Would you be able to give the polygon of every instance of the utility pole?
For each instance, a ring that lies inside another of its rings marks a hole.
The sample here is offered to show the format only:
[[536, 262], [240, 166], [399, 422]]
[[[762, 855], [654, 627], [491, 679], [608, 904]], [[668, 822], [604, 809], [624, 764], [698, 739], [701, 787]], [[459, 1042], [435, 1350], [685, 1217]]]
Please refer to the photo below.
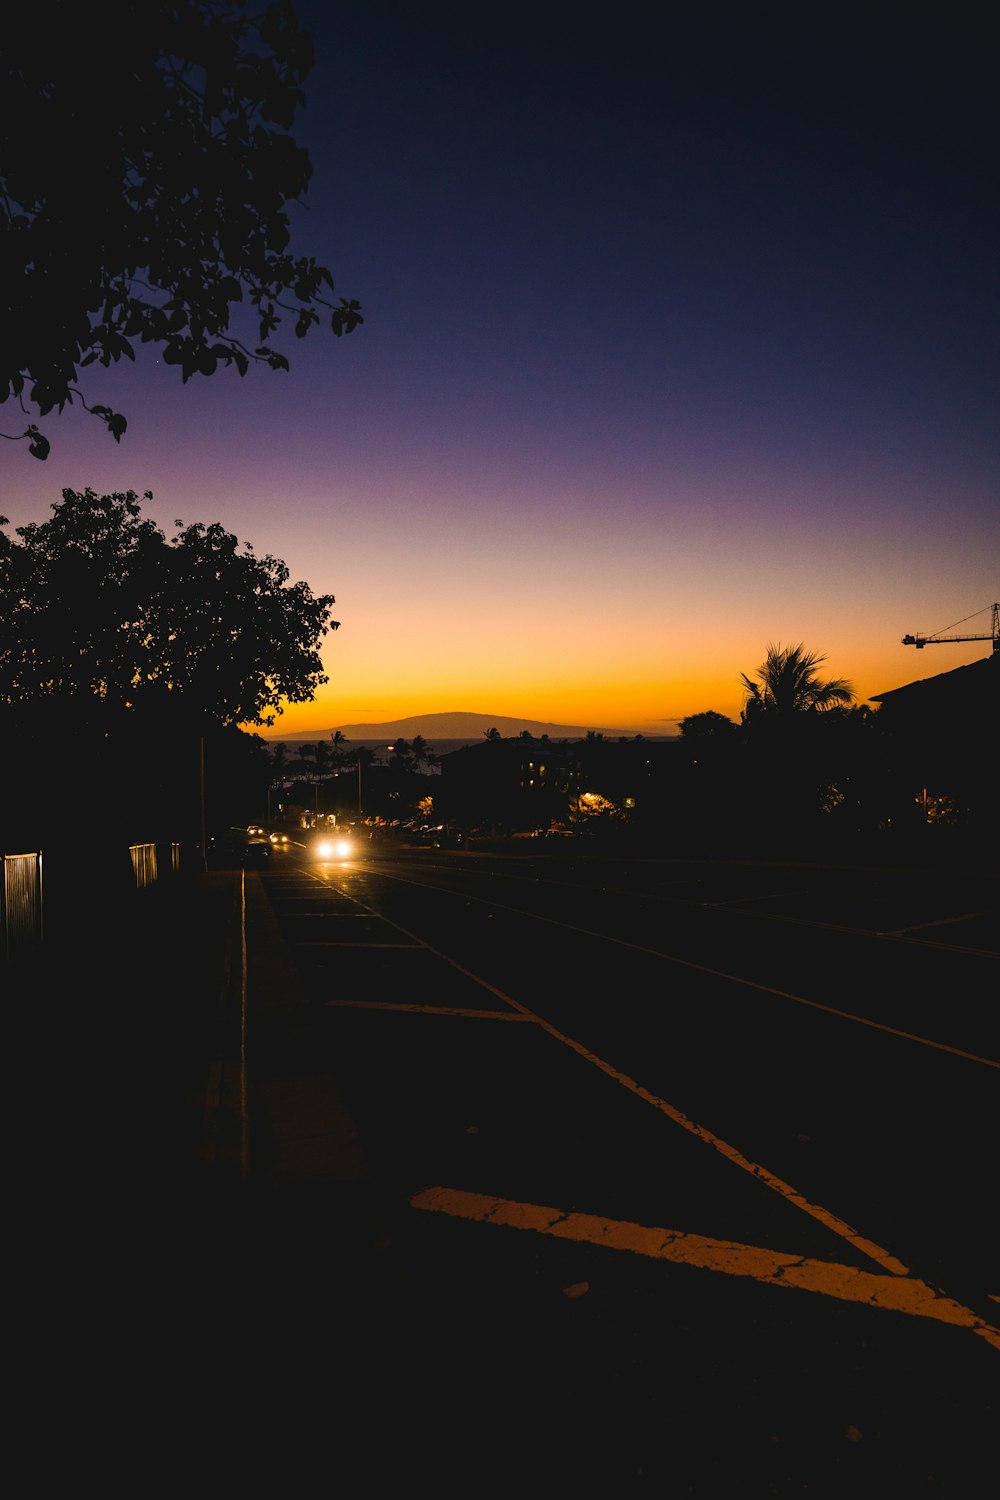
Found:
[[207, 837], [206, 804], [205, 745], [205, 736], [203, 731], [199, 736], [198, 749], [198, 791], [199, 813], [199, 848], [202, 872], [207, 871]]

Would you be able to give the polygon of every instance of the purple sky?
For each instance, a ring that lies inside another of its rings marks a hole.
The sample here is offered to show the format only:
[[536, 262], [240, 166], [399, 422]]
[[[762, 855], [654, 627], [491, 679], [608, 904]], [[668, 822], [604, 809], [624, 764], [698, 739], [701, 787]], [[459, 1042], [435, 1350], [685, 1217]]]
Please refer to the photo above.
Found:
[[984, 23], [951, 6], [933, 27], [898, 6], [849, 14], [842, 8], [685, 6], [323, 4], [300, 0], [295, 9], [320, 53], [295, 133], [313, 154], [313, 187], [294, 219], [297, 246], [331, 266], [340, 294], [362, 300], [366, 324], [348, 339], [278, 337], [293, 370], [191, 381], [152, 363], [86, 378], [87, 398], [121, 405], [130, 423], [120, 448], [82, 414], [41, 422], [54, 444], [47, 464], [29, 459], [22, 444], [0, 443], [0, 510], [16, 524], [44, 518], [63, 487], [153, 490], [155, 520], [219, 521], [336, 599], [341, 627], [323, 650], [331, 681], [316, 704], [277, 721], [280, 733], [457, 709], [661, 732], [703, 708], [738, 714], [740, 672], [754, 669], [772, 639], [825, 651], [829, 674], [853, 679], [862, 698], [984, 655], [989, 643], [914, 651], [900, 640], [982, 611], [971, 628], [989, 631], [989, 605], [1000, 596], [1000, 485], [998, 481], [996, 76]]

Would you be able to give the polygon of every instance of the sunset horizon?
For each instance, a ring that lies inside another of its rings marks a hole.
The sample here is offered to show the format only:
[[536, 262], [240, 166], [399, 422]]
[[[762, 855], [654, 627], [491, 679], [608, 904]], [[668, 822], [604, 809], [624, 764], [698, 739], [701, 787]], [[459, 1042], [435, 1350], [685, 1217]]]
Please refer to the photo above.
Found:
[[[672, 690], [668, 682], [650, 684], [645, 702], [637, 691], [629, 701], [636, 707], [617, 709], [622, 693], [614, 684], [602, 698], [595, 692], [589, 711], [573, 711], [588, 706], [586, 696], [572, 697], [559, 690], [512, 690], [489, 695], [493, 709], [441, 710], [429, 695], [422, 701], [415, 693], [397, 694], [391, 704], [351, 706], [329, 688], [321, 688], [311, 703], [288, 705], [272, 725], [257, 730], [266, 738], [323, 734], [344, 726], [392, 724], [400, 720], [463, 712], [622, 734], [670, 737], [679, 734], [682, 720], [710, 710], [738, 723], [745, 696], [740, 690], [740, 673], [753, 676], [773, 638], [769, 637], [745, 648], [731, 676], [717, 671], [705, 675], [704, 686], [690, 680], [685, 687]], [[873, 706], [876, 695], [973, 663], [990, 653], [990, 606], [985, 606], [966, 625], [983, 631], [982, 641], [956, 643], [932, 641], [920, 650], [899, 643], [872, 654], [861, 672], [846, 653], [828, 654], [817, 670], [821, 678], [846, 677], [853, 685], [856, 703]], [[797, 637], [774, 644], [804, 644], [807, 650], [818, 649], [809, 638]], [[669, 714], [652, 711], [661, 702], [669, 702], [675, 711]], [[476, 691], [473, 700], [481, 702], [485, 694]], [[453, 701], [457, 694], [440, 695]], [[340, 645], [340, 632], [333, 638]]]
[[[64, 489], [144, 495], [142, 512], [169, 537], [178, 523], [218, 525], [326, 597], [340, 626], [317, 643], [325, 681], [307, 703], [289, 703], [267, 732], [296, 735], [481, 705], [498, 715], [644, 734], [674, 734], [683, 718], [708, 711], [739, 719], [742, 674], [754, 674], [772, 642], [820, 654], [820, 676], [848, 679], [859, 703], [988, 654], [989, 608], [1000, 595], [1000, 542], [994, 177], [984, 50], [916, 22], [893, 28], [800, 8], [781, 15], [625, 6], [619, 26], [590, 6], [513, 8], [507, 25], [436, 3], [418, 13], [385, 0], [339, 8], [296, 0], [295, 13], [317, 53], [291, 133], [313, 166], [307, 196], [286, 206], [295, 251], [332, 267], [333, 298], [359, 298], [365, 323], [345, 338], [331, 337], [328, 315], [301, 340], [287, 315], [272, 339], [290, 366], [183, 376], [158, 345], [134, 339], [134, 358], [80, 369], [81, 401], [37, 418], [52, 451], [39, 463], [22, 440], [0, 442], [0, 511], [14, 527], [47, 522]], [[902, 637], [940, 633], [962, 620], [984, 639], [915, 650]], [[117, 443], [91, 409], [123, 411], [129, 422]], [[0, 429], [15, 438], [28, 420], [8, 400]], [[247, 337], [246, 298], [233, 328]]]

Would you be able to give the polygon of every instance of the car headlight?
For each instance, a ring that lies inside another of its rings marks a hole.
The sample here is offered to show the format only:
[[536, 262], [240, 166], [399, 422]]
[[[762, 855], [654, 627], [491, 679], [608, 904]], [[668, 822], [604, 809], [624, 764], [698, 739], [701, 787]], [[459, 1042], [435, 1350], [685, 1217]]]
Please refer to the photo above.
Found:
[[316, 851], [319, 858], [324, 859], [342, 859], [350, 857], [352, 850], [352, 845], [349, 839], [337, 839], [335, 840], [324, 840], [317, 844]]

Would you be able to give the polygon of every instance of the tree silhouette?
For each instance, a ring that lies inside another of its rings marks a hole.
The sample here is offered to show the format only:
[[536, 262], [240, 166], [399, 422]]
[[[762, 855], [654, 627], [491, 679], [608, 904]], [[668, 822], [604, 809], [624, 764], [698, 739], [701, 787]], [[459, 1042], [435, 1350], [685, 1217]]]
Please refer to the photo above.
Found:
[[330, 762], [335, 772], [349, 761], [349, 754], [343, 747], [349, 743], [348, 738], [340, 729], [334, 729], [330, 736], [331, 749], [330, 754]]
[[279, 784], [287, 774], [288, 766], [287, 760], [288, 752], [288, 746], [283, 742], [279, 741], [271, 748], [271, 767], [273, 780]]
[[298, 763], [294, 768], [296, 779], [303, 789], [315, 780], [315, 745], [303, 742], [298, 745], [296, 749]]
[[756, 848], [788, 849], [815, 844], [818, 832], [817, 819], [822, 819], [829, 807], [842, 711], [854, 701], [853, 687], [845, 678], [822, 680], [815, 670], [826, 658], [800, 644], [784, 648], [772, 643], [754, 678], [741, 674], [745, 697], [741, 714], [745, 800], [742, 816], [745, 833]]
[[[315, 596], [305, 582], [289, 584], [286, 565], [273, 556], [258, 556], [218, 525], [182, 525], [171, 542], [147, 519], [134, 492], [103, 495], [66, 489], [50, 520], [17, 528], [20, 544], [9, 536], [0, 517], [0, 699], [8, 735], [30, 747], [39, 767], [46, 759], [43, 746], [73, 737], [75, 770], [70, 777], [49, 768], [48, 779], [93, 804], [118, 807], [124, 821], [162, 824], [175, 814], [190, 818], [198, 756], [209, 741], [228, 756], [242, 725], [271, 724], [285, 701], [307, 702], [325, 680], [318, 641], [338, 623], [329, 619], [333, 596]], [[0, 795], [16, 813], [16, 787], [3, 785]], [[225, 780], [217, 763], [216, 786]]]
[[418, 734], [414, 738], [410, 746], [410, 753], [415, 767], [436, 765], [437, 756], [423, 737]]
[[740, 674], [746, 697], [741, 716], [742, 723], [751, 726], [764, 718], [786, 720], [798, 714], [824, 712], [832, 708], [849, 705], [854, 699], [853, 687], [846, 679], [818, 680], [815, 669], [827, 658], [815, 652], [805, 652], [804, 644], [784, 648], [777, 644], [769, 644], [764, 662], [756, 669], [757, 682], [746, 674]]
[[[286, 0], [251, 11], [239, 0], [105, 0], [98, 10], [41, 1], [6, 15], [0, 78], [0, 283], [9, 291], [0, 350], [0, 403], [11, 398], [42, 416], [76, 402], [102, 420], [119, 442], [127, 419], [104, 405], [89, 405], [76, 383], [82, 368], [135, 359], [135, 343], [158, 345], [164, 362], [177, 366], [184, 381], [231, 365], [243, 376], [252, 362], [287, 370], [289, 361], [268, 342], [287, 315], [300, 338], [327, 316], [334, 335], [349, 333], [363, 320], [356, 300], [329, 301], [332, 273], [313, 258], [291, 254], [287, 205], [305, 195], [312, 171], [308, 154], [289, 133], [314, 59], [312, 44]], [[0, 435], [27, 439], [32, 456], [46, 459], [50, 443], [32, 421], [24, 432]], [[108, 51], [127, 38], [126, 62], [109, 74]], [[234, 311], [241, 302], [250, 308], [231, 329]]]
[[324, 739], [316, 743], [313, 748], [317, 778], [323, 779], [328, 777], [333, 767], [333, 756], [331, 748]]
[[10, 707], [55, 699], [80, 718], [99, 719], [157, 709], [220, 723], [271, 725], [283, 702], [310, 702], [317, 686], [327, 681], [317, 647], [320, 638], [340, 623], [329, 619], [334, 596], [315, 596], [305, 582], [289, 583], [287, 565], [271, 555], [259, 557], [219, 525], [175, 523], [180, 528], [170, 543], [153, 523], [141, 519], [141, 504], [133, 491], [100, 496], [89, 488], [81, 493], [67, 489], [49, 521], [16, 528], [21, 546], [0, 529], [0, 702]]
[[270, 748], [270, 784], [272, 788], [284, 789], [285, 781], [289, 774], [288, 757], [288, 746], [283, 742], [279, 741]]
[[680, 733], [682, 738], [690, 740], [707, 738], [711, 736], [730, 735], [735, 732], [737, 727], [732, 720], [714, 710], [708, 710], [685, 717], [680, 724]]

